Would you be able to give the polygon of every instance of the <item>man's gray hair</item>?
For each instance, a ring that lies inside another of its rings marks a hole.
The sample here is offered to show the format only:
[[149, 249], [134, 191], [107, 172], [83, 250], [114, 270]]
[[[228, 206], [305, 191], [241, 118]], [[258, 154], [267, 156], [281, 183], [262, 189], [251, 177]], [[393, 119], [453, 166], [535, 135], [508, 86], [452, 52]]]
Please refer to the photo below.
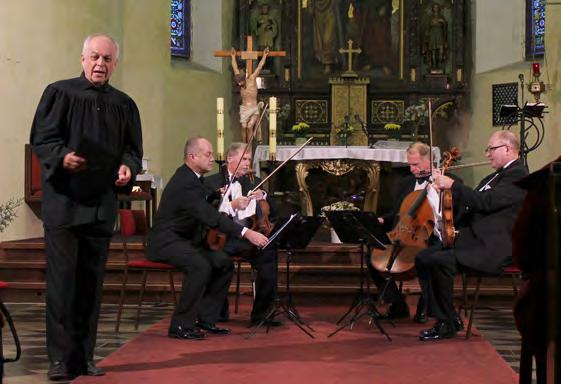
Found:
[[240, 142], [234, 142], [232, 143], [231, 143], [227, 150], [226, 155], [227, 157], [231, 156], [235, 156], [239, 151], [243, 151], [246, 149], [247, 145], [246, 143]]
[[115, 60], [118, 61], [120, 52], [120, 48], [119, 45], [115, 39], [111, 36], [105, 33], [95, 33], [86, 37], [83, 43], [82, 55], [83, 54], [84, 54], [88, 47], [91, 40], [97, 37], [104, 37], [108, 39], [112, 42], [116, 49], [116, 55]]
[[502, 131], [498, 131], [493, 134], [495, 136], [499, 139], [505, 142], [516, 152], [519, 152], [520, 148], [520, 142], [518, 136], [512, 132], [508, 130], [500, 130]]
[[421, 157], [425, 159], [429, 159], [430, 157], [430, 146], [424, 143], [420, 142], [415, 142], [411, 144], [410, 144], [408, 148], [407, 149], [407, 153], [409, 154], [414, 153], [418, 153]]
[[189, 138], [186, 142], [184, 148], [184, 160], [186, 160], [188, 155], [191, 154], [195, 154], [198, 149], [199, 149], [199, 141], [204, 138], [200, 136], [196, 136], [196, 137]]

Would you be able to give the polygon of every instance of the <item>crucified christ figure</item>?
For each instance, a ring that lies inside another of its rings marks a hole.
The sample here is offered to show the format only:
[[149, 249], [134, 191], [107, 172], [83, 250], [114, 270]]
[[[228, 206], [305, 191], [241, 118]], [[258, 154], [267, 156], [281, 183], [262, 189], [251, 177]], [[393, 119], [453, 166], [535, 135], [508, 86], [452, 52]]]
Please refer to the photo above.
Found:
[[244, 69], [239, 69], [237, 64], [236, 51], [233, 47], [231, 50], [232, 67], [236, 84], [240, 87], [241, 104], [240, 105], [240, 115], [241, 135], [244, 143], [248, 142], [252, 134], [254, 128], [259, 118], [260, 109], [264, 103], [257, 103], [257, 94], [258, 92], [256, 80], [260, 73], [266, 61], [266, 59], [269, 54], [269, 49], [268, 47], [263, 51], [263, 55], [255, 70], [246, 80], [246, 74]]

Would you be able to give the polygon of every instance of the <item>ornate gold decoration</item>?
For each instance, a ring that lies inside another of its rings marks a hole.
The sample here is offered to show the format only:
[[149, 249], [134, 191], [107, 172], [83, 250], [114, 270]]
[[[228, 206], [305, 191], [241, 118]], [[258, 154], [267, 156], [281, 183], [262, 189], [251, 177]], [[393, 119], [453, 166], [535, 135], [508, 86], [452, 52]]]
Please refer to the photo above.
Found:
[[345, 145], [337, 135], [337, 130], [341, 128], [345, 123], [349, 123], [352, 128], [352, 133], [347, 139], [346, 144], [352, 146], [364, 146], [368, 145], [368, 137], [360, 122], [366, 122], [367, 110], [367, 86], [369, 83], [369, 78], [358, 78], [354, 79], [342, 78], [330, 78], [331, 87], [331, 119], [332, 125], [330, 133], [330, 145]]
[[295, 167], [297, 180], [305, 214], [309, 216], [314, 216], [312, 200], [309, 188], [306, 180], [311, 169], [320, 168], [324, 171], [337, 176], [343, 175], [355, 170], [363, 170], [367, 173], [368, 182], [364, 204], [364, 211], [376, 211], [379, 193], [380, 173], [380, 167], [379, 163], [362, 160], [346, 159], [339, 159], [337, 160], [314, 160], [298, 161]]
[[336, 176], [340, 176], [350, 172], [355, 169], [355, 165], [343, 159], [338, 159], [334, 160], [324, 160], [319, 164], [320, 168], [326, 172]]
[[300, 122], [304, 122], [314, 124], [328, 124], [328, 100], [317, 100], [307, 99], [305, 100], [295, 100], [295, 107], [296, 108], [295, 115], [295, 121]]
[[372, 103], [372, 124], [378, 124], [395, 123], [399, 124], [403, 123], [404, 115], [404, 100], [373, 100]]

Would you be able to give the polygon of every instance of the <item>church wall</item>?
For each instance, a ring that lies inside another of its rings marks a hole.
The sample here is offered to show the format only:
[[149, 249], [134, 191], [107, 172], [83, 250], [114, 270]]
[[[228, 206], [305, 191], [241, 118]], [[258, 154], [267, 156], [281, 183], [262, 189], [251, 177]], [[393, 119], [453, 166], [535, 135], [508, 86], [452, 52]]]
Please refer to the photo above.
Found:
[[[508, 26], [512, 26], [512, 21], [520, 22], [520, 10], [509, 3], [509, 7], [505, 7], [505, 13], [499, 18], [495, 12], [471, 12], [478, 18], [473, 22], [481, 26], [475, 28], [474, 49], [474, 60], [476, 64], [476, 70], [472, 80], [472, 116], [468, 142], [463, 153], [463, 160], [467, 163], [486, 160], [484, 150], [489, 136], [501, 127], [492, 127], [492, 84], [518, 82], [519, 73], [524, 74], [526, 83], [530, 80], [531, 62], [524, 59], [524, 29], [517, 32], [510, 28], [512, 38], [510, 46], [504, 42], [501, 30]], [[545, 129], [545, 140], [539, 148], [528, 155], [528, 162], [531, 171], [537, 169], [561, 154], [559, 147], [561, 140], [560, 120], [561, 116], [561, 72], [561, 54], [560, 50], [561, 38], [560, 7], [551, 6], [546, 8], [546, 48], [548, 65], [544, 65], [544, 60], [539, 60], [542, 70], [542, 81], [547, 82], [547, 71], [552, 84], [559, 90], [554, 89], [542, 94], [542, 101], [549, 107], [544, 119]], [[468, 185], [473, 185], [490, 172], [490, 167], [478, 167], [458, 172]], [[490, 2], [478, 0], [473, 3], [476, 8], [481, 5], [488, 7]], [[530, 102], [534, 101], [533, 96], [525, 89], [525, 99]], [[518, 52], [518, 60], [513, 60], [513, 50]], [[518, 1], [520, 9], [524, 7], [523, 2]], [[483, 72], [482, 68], [494, 68]]]
[[[81, 71], [79, 56], [84, 37], [93, 32], [108, 32], [118, 40], [121, 46], [121, 59], [110, 83], [132, 96], [138, 105], [143, 125], [145, 155], [151, 158], [150, 171], [163, 175], [165, 183], [182, 160], [183, 145], [187, 137], [198, 134], [206, 136], [214, 143], [216, 139], [216, 97], [224, 97], [226, 107], [231, 103], [231, 91], [229, 62], [220, 63], [221, 72], [209, 69], [203, 65], [180, 59], [171, 59], [169, 53], [169, 0], [1, 0], [0, 5], [0, 113], [2, 120], [0, 128], [0, 168], [3, 179], [0, 191], [0, 203], [12, 197], [23, 197], [24, 183], [24, 144], [28, 143], [30, 126], [39, 99], [46, 85], [57, 80], [77, 76]], [[42, 236], [42, 223], [25, 203], [18, 210], [18, 217], [0, 237], [0, 241]], [[193, 25], [195, 32], [215, 27], [220, 31], [222, 41], [230, 41], [233, 1], [212, 2], [206, 2], [204, 11], [208, 14], [210, 6], [214, 6], [220, 14], [212, 23]], [[231, 137], [229, 115], [226, 109], [225, 143], [229, 143]], [[197, 44], [205, 44], [204, 34], [197, 39]], [[227, 44], [212, 49], [229, 48]]]

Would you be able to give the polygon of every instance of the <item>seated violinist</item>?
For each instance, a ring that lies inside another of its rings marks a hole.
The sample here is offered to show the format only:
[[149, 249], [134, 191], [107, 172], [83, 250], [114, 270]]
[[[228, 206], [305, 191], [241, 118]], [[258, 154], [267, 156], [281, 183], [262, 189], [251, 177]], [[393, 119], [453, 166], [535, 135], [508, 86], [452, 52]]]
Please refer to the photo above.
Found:
[[[267, 218], [261, 217], [262, 211], [260, 201], [265, 200], [271, 206], [269, 196], [261, 189], [251, 192], [260, 181], [258, 177], [252, 177], [251, 169], [252, 159], [251, 148], [247, 148], [245, 143], [232, 143], [226, 152], [226, 162], [222, 171], [205, 178], [205, 186], [213, 191], [220, 190], [222, 197], [218, 210], [227, 214], [236, 222], [251, 228], [255, 222]], [[251, 315], [251, 324], [258, 324], [265, 318], [276, 295], [277, 279], [277, 251], [274, 246], [268, 247], [264, 250], [258, 250], [247, 239], [231, 237], [227, 241], [223, 250], [229, 255], [242, 257], [251, 263], [252, 267], [257, 271], [255, 285], [255, 298]], [[280, 321], [271, 320], [268, 325], [275, 326], [281, 325]], [[228, 303], [226, 302], [222, 317], [226, 317]]]
[[231, 330], [215, 326], [224, 301], [233, 271], [232, 259], [222, 251], [211, 251], [205, 248], [202, 233], [203, 227], [215, 228], [231, 237], [243, 238], [257, 246], [264, 246], [268, 239], [262, 234], [245, 227], [220, 214], [206, 199], [206, 189], [203, 184], [202, 176], [211, 170], [214, 164], [212, 144], [201, 136], [187, 140], [184, 151], [184, 163], [176, 171], [165, 188], [155, 218], [153, 227], [148, 235], [146, 252], [149, 260], [172, 264], [184, 271], [182, 290], [177, 306], [172, 316], [168, 336], [172, 338], [200, 340], [206, 337], [205, 331], [214, 334], [227, 334]]
[[445, 339], [454, 337], [458, 330], [458, 316], [453, 305], [453, 285], [455, 276], [462, 268], [488, 274], [500, 274], [504, 268], [512, 263], [512, 229], [526, 192], [513, 183], [528, 174], [526, 167], [518, 160], [520, 144], [517, 136], [509, 131], [497, 131], [490, 138], [485, 152], [491, 166], [496, 171], [483, 179], [474, 190], [437, 171], [433, 174], [433, 186], [438, 190], [451, 190], [454, 197], [465, 207], [467, 219], [463, 225], [456, 228], [459, 232], [453, 248], [444, 250], [440, 243], [436, 242], [430, 247], [420, 252], [416, 257], [415, 264], [423, 296], [426, 300], [429, 315], [437, 320], [433, 327], [420, 333], [420, 340], [424, 341]]

